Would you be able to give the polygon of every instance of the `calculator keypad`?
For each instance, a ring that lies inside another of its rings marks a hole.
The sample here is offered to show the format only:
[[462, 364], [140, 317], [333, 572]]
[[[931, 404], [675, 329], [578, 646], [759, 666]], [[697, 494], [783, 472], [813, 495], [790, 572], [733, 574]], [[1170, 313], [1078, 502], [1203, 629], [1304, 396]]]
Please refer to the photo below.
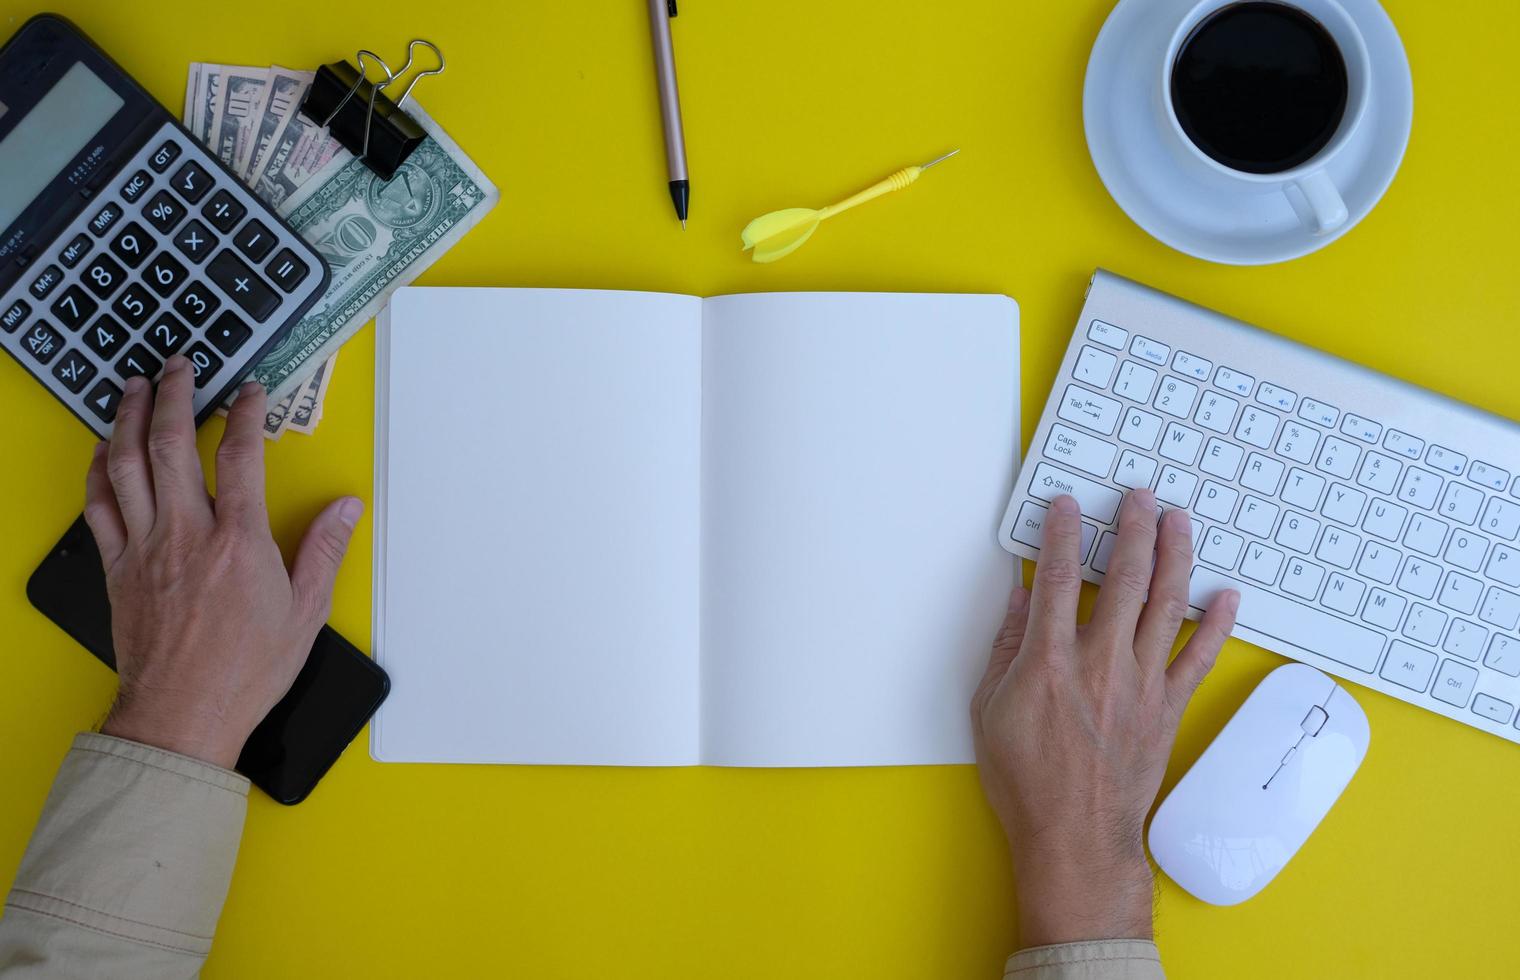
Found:
[[109, 437], [127, 379], [140, 374], [156, 380], [167, 357], [181, 353], [190, 360], [195, 379], [197, 416], [249, 370], [249, 361], [321, 285], [318, 253], [283, 227], [249, 190], [228, 176], [206, 151], [167, 122], [116, 174], [103, 176], [55, 241], [34, 249], [29, 273], [0, 294], [0, 343], [101, 436]]

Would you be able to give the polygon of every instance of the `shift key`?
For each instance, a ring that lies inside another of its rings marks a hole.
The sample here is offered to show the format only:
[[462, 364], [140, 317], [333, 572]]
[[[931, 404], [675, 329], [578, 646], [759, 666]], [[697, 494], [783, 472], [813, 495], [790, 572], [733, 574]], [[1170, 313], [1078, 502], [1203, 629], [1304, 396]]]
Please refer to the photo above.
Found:
[[1123, 497], [1117, 490], [1041, 462], [1035, 469], [1030, 481], [1029, 490], [1031, 495], [1042, 500], [1051, 501], [1062, 495], [1070, 495], [1076, 499], [1082, 513], [1102, 524], [1112, 524]]
[[216, 285], [251, 317], [260, 322], [265, 320], [280, 306], [279, 298], [246, 263], [230, 250], [224, 249], [207, 265], [206, 274]]

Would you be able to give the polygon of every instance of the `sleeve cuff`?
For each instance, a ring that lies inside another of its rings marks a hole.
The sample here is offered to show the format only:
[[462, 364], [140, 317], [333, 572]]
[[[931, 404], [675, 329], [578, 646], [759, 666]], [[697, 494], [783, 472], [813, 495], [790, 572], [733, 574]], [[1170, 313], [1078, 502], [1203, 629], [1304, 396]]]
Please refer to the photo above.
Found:
[[1116, 939], [1043, 946], [1020, 950], [1008, 959], [1004, 976], [1005, 980], [1164, 980], [1158, 949], [1152, 940]]

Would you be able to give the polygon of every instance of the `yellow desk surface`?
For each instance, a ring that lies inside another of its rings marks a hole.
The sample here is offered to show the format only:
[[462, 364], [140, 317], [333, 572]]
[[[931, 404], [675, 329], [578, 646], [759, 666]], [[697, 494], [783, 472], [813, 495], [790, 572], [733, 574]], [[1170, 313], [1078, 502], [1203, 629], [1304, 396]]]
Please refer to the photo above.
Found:
[[[679, 231], [667, 196], [643, 2], [222, 4], [69, 2], [58, 5], [169, 106], [180, 106], [188, 61], [313, 66], [366, 46], [387, 54], [424, 35], [448, 53], [448, 74], [419, 86], [418, 97], [502, 189], [499, 207], [419, 281], [424, 285], [615, 287], [699, 293], [791, 289], [997, 291], [1021, 302], [1025, 435], [1034, 425], [1095, 266], [1105, 267], [1502, 414], [1520, 416], [1520, 255], [1514, 53], [1520, 46], [1520, 6], [1497, 0], [1385, 0], [1407, 46], [1416, 88], [1414, 135], [1401, 171], [1383, 203], [1353, 232], [1317, 255], [1267, 268], [1225, 268], [1172, 252], [1132, 224], [1104, 191], [1087, 156], [1080, 118], [1083, 70], [1110, 1], [909, 3], [683, 0], [675, 36], [695, 197], [690, 230]], [[360, 737], [305, 804], [286, 810], [254, 792], [237, 872], [207, 977], [995, 977], [1014, 942], [1012, 888], [1004, 846], [970, 767], [811, 771], [645, 770], [379, 765]], [[1512, 974], [1520, 860], [1520, 748], [1356, 687], [1374, 732], [1366, 765], [1306, 848], [1263, 895], [1235, 910], [1206, 907], [1163, 880], [1156, 928], [1173, 977], [1419, 977]], [[24, 579], [78, 511], [92, 437], [9, 359], [0, 359], [0, 881], [10, 881], [68, 738], [102, 719], [113, 678], [25, 603]], [[373, 332], [367, 327], [343, 351], [316, 437], [289, 435], [268, 449], [270, 510], [285, 545], [328, 498], [371, 489]], [[964, 152], [909, 190], [831, 222], [799, 253], [776, 266], [753, 266], [738, 254], [738, 229], [764, 210], [834, 201], [899, 167], [959, 146]], [[1184, 722], [1168, 787], [1280, 657], [1233, 640]], [[338, 583], [333, 624], [368, 649], [372, 528], [365, 518]], [[8, 36], [33, 9], [0, 0], [0, 32]], [[200, 439], [208, 458], [222, 425], [212, 420]]]

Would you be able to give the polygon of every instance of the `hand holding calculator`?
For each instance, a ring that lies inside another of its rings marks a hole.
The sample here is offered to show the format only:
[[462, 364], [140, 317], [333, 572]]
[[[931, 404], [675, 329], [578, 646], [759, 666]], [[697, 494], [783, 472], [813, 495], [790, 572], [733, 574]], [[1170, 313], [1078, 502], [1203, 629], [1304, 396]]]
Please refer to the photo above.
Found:
[[161, 106], [72, 25], [52, 15], [32, 18], [0, 51], [0, 344], [100, 437], [109, 437], [126, 379], [139, 374], [156, 380], [168, 355], [181, 352], [194, 366], [197, 424], [230, 395], [251, 368], [323, 293], [331, 276], [325, 261], [203, 147]]

